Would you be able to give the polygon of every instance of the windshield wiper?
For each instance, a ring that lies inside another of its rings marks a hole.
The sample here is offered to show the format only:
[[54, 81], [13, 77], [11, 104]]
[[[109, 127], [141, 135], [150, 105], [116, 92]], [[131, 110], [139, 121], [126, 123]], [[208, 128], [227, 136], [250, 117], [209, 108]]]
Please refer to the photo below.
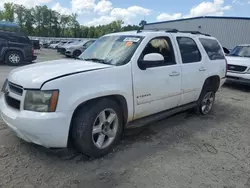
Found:
[[86, 58], [88, 59], [84, 59], [82, 60], [89, 61], [98, 62], [99, 63], [108, 64], [104, 59], [94, 58]]

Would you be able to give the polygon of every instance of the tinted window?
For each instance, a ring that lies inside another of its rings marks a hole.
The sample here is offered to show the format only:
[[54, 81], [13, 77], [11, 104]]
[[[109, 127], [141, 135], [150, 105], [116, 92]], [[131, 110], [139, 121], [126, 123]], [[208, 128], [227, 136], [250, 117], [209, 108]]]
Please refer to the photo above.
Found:
[[216, 40], [210, 39], [201, 38], [199, 39], [204, 48], [208, 55], [208, 56], [210, 59], [211, 60], [225, 59], [223, 51], [219, 44]]
[[19, 38], [18, 36], [18, 41], [21, 43], [26, 44], [30, 44], [31, 42], [29, 38], [24, 36], [20, 36]]
[[161, 54], [164, 58], [164, 62], [166, 62], [162, 65], [158, 65], [160, 66], [176, 64], [175, 62], [174, 53], [171, 41], [170, 40], [168, 37], [163, 37], [165, 38], [156, 38], [151, 40], [147, 45], [143, 51], [142, 54], [141, 58], [143, 59], [143, 57], [147, 54], [153, 53], [157, 53]]
[[199, 50], [194, 40], [190, 38], [186, 37], [177, 37], [177, 40], [181, 54], [183, 64], [184, 63], [189, 63], [200, 62], [201, 60], [201, 55]]

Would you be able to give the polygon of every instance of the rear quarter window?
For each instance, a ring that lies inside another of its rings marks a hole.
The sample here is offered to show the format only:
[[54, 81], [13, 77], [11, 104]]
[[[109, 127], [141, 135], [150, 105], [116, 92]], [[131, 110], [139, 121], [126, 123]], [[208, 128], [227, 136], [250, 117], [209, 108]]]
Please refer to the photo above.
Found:
[[210, 60], [218, 60], [225, 59], [224, 53], [221, 47], [217, 41], [213, 39], [201, 38], [199, 39], [207, 54]]

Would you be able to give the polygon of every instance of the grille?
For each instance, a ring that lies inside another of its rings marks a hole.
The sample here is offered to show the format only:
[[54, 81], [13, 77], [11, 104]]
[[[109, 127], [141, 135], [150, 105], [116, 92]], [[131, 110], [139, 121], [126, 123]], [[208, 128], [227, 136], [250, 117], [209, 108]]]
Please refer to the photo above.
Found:
[[10, 107], [20, 110], [20, 101], [13, 98], [7, 95], [5, 95], [5, 98], [6, 102]]
[[21, 96], [22, 96], [23, 92], [23, 90], [22, 86], [17, 85], [10, 82], [8, 83], [9, 89], [10, 91]]
[[228, 70], [231, 71], [239, 72], [243, 72], [248, 68], [245, 66], [233, 65], [229, 64], [228, 65]]

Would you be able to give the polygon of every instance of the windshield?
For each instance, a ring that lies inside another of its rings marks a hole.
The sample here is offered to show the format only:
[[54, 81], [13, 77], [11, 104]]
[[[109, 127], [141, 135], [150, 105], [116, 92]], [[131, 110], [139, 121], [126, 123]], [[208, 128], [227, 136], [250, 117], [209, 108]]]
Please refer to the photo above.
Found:
[[229, 54], [229, 56], [233, 56], [246, 57], [250, 57], [250, 46], [236, 46]]
[[139, 45], [142, 39], [142, 37], [138, 36], [122, 36], [113, 35], [109, 36], [104, 36], [100, 38], [96, 41], [79, 56], [79, 59], [86, 60], [113, 65], [123, 65], [129, 62], [130, 59]]

